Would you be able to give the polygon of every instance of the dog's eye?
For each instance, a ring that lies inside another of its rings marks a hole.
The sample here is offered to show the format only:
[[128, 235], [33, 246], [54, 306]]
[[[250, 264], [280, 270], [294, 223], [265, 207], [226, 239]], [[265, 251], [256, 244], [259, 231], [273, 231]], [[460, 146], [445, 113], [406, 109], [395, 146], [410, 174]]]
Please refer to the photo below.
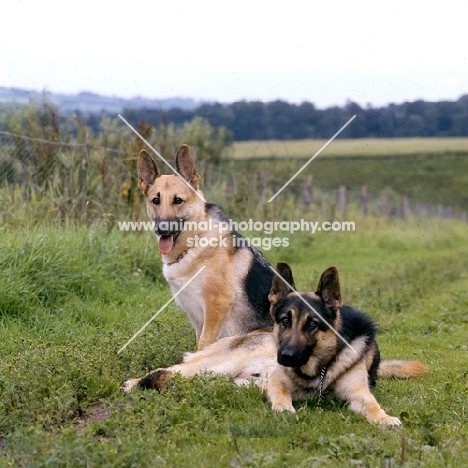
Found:
[[173, 203], [175, 204], [179, 204], [183, 203], [183, 200], [179, 197], [175, 196], [177, 197], [174, 197], [174, 199]]
[[160, 197], [158, 196], [152, 199], [152, 203], [155, 205], [159, 205], [160, 201]]
[[290, 323], [290, 319], [288, 317], [284, 317], [281, 319], [281, 323], [284, 327], [288, 327]]
[[317, 327], [317, 323], [315, 321], [311, 320], [308, 322], [307, 323], [307, 329], [310, 331], [316, 328]]

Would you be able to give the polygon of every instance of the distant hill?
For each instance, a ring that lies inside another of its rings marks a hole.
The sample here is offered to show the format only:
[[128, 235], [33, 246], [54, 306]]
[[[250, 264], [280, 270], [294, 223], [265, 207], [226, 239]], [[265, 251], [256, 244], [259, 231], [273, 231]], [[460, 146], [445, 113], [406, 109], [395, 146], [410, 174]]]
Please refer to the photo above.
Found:
[[98, 131], [101, 118], [106, 114], [115, 117], [119, 112], [136, 128], [142, 120], [156, 128], [163, 124], [171, 123], [177, 126], [181, 126], [197, 117], [203, 118], [214, 128], [225, 127], [232, 135], [234, 141], [271, 140], [327, 139], [355, 115], [353, 122], [340, 134], [338, 138], [388, 138], [443, 137], [468, 137], [468, 95], [463, 95], [458, 100], [432, 102], [419, 100], [377, 107], [370, 105], [363, 107], [351, 101], [341, 107], [335, 106], [320, 110], [311, 101], [297, 104], [279, 100], [268, 102], [242, 100], [230, 103], [206, 102], [180, 98], [164, 99], [149, 99], [141, 97], [127, 98], [104, 96], [89, 91], [71, 95], [0, 87], [0, 103], [15, 101], [20, 104], [43, 100], [44, 93], [63, 114], [76, 113], [92, 130]]
[[153, 109], [126, 109], [122, 114], [134, 127], [143, 121], [156, 127], [168, 122], [181, 126], [197, 117], [205, 118], [214, 129], [223, 126], [232, 133], [234, 141], [269, 140], [328, 139], [352, 117], [356, 117], [351, 124], [340, 134], [338, 138], [392, 138], [425, 137], [468, 137], [468, 95], [463, 95], [456, 101], [444, 101], [432, 102], [420, 100], [378, 107], [367, 106], [363, 107], [351, 101], [342, 107], [336, 106], [318, 110], [313, 103], [307, 102], [296, 104], [278, 100], [271, 102], [249, 101], [240, 101], [229, 104], [203, 104], [193, 110], [170, 109], [163, 112]]
[[139, 96], [128, 99], [114, 96], [105, 96], [90, 92], [81, 92], [77, 94], [67, 94], [46, 92], [40, 92], [33, 90], [28, 90], [17, 88], [0, 87], [0, 103], [11, 102], [15, 102], [21, 104], [42, 100], [44, 94], [62, 111], [66, 113], [70, 113], [78, 111], [84, 114], [107, 113], [117, 113], [121, 112], [125, 109], [152, 109], [165, 110], [177, 108], [187, 111], [192, 111], [202, 104], [202, 102], [189, 99], [175, 97], [166, 99], [149, 99]]

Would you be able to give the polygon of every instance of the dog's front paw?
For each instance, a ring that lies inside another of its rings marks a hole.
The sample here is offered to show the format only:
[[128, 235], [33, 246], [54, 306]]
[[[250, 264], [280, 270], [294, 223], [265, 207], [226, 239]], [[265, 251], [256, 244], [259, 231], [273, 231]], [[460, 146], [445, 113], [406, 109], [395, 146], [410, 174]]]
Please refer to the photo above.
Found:
[[295, 413], [296, 411], [292, 404], [293, 403], [288, 403], [274, 402], [276, 403], [272, 403], [272, 410], [276, 412], [279, 412], [288, 411], [292, 413]]
[[385, 415], [385, 416], [378, 421], [377, 420], [378, 424], [380, 424], [394, 427], [398, 427], [402, 425], [402, 423], [400, 419], [396, 417], [388, 416], [390, 415]]
[[122, 386], [120, 388], [121, 391], [128, 393], [130, 393], [135, 386], [137, 386], [141, 379], [137, 378], [138, 379], [130, 379], [124, 382]]

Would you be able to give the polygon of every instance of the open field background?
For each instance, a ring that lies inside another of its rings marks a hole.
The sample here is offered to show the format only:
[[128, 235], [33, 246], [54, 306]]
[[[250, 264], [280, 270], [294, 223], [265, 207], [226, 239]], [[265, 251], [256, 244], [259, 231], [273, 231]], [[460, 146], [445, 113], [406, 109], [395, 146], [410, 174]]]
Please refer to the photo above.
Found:
[[118, 388], [126, 378], [179, 361], [183, 352], [195, 348], [194, 334], [185, 315], [172, 304], [120, 356], [116, 352], [171, 296], [162, 276], [154, 236], [150, 233], [125, 233], [42, 225], [30, 228], [6, 226], [1, 229], [0, 265], [3, 273], [0, 296], [0, 466], [70, 467], [239, 466], [464, 466], [468, 436], [466, 405], [468, 393], [468, 324], [466, 312], [468, 304], [468, 234], [464, 223], [431, 220], [414, 224], [366, 220], [352, 233], [297, 234], [291, 237], [291, 248], [264, 252], [270, 261], [285, 260], [293, 266], [298, 289], [313, 289], [322, 270], [333, 263], [339, 268], [345, 301], [368, 312], [379, 323], [381, 352], [384, 357], [421, 359], [429, 365], [431, 371], [421, 379], [409, 381], [380, 381], [374, 393], [385, 409], [404, 420], [404, 428], [394, 430], [373, 426], [347, 410], [345, 405], [318, 401], [296, 402], [297, 415], [272, 413], [263, 395], [255, 388], [236, 388], [228, 378], [177, 380], [167, 393], [137, 391], [129, 396], [121, 394]]
[[[306, 175], [312, 175], [315, 187], [325, 190], [331, 190], [345, 185], [349, 190], [358, 193], [364, 185], [374, 198], [386, 191], [394, 196], [406, 196], [411, 201], [429, 205], [441, 204], [460, 208], [464, 210], [468, 208], [468, 138], [402, 138], [400, 139], [360, 139], [350, 140], [336, 139], [298, 176], [292, 188], [297, 193], [301, 193]], [[272, 178], [286, 181], [325, 144], [326, 140], [301, 140], [289, 141], [236, 142], [230, 152], [233, 160], [222, 162], [223, 166], [237, 172], [244, 170], [250, 173], [263, 170]]]
[[[346, 157], [351, 156], [366, 157], [385, 156], [434, 155], [442, 156], [447, 154], [460, 153], [466, 154], [468, 150], [468, 138], [376, 138], [344, 139], [338, 138], [324, 151], [324, 155]], [[234, 142], [231, 154], [234, 159], [263, 158], [310, 158], [329, 140], [311, 139], [305, 140], [282, 140], [254, 141]]]

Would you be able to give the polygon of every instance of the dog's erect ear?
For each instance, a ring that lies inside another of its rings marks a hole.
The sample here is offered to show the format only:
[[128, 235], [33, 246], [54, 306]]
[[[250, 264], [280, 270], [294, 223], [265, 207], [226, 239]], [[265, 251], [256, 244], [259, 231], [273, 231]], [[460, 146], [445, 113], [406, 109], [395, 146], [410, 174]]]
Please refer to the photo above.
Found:
[[153, 158], [149, 155], [147, 151], [144, 149], [140, 151], [138, 161], [138, 183], [139, 187], [146, 195], [149, 188], [154, 183], [155, 179], [161, 175], [158, 167]]
[[176, 156], [176, 168], [179, 174], [197, 190], [199, 186], [200, 177], [197, 171], [194, 158], [190, 149], [189, 145], [182, 145], [179, 149]]
[[272, 287], [268, 297], [271, 305], [275, 305], [284, 298], [288, 294], [292, 291], [291, 286], [296, 290], [293, 277], [291, 269], [288, 264], [282, 262], [278, 262], [276, 268], [278, 275], [276, 274], [274, 275], [272, 283]]
[[335, 311], [340, 308], [343, 304], [341, 296], [338, 271], [336, 267], [332, 266], [327, 269], [322, 275], [320, 279], [316, 293], [322, 300], [327, 308]]

